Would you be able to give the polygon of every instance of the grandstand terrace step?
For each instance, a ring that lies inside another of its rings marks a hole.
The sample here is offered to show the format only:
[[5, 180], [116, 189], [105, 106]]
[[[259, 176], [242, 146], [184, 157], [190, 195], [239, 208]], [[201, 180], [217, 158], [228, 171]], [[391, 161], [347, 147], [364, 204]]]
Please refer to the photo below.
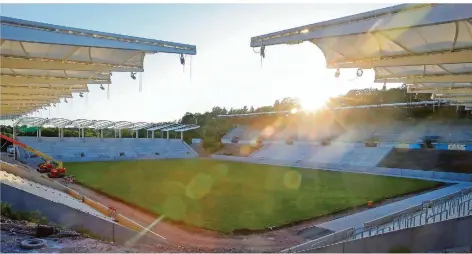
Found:
[[378, 167], [409, 169], [431, 171], [463, 173], [472, 174], [472, 151], [435, 150], [417, 149], [409, 149], [395, 148], [379, 163]]
[[[175, 139], [124, 138], [120, 139], [112, 138], [105, 139], [93, 138], [56, 138], [18, 137], [21, 141], [34, 148], [55, 158], [68, 162], [95, 161], [113, 160], [148, 159], [179, 158], [192, 158], [196, 157], [192, 150], [184, 144], [181, 140]], [[83, 152], [84, 156], [80, 156]]]
[[292, 145], [282, 144], [268, 144], [250, 156], [251, 158], [258, 159], [285, 161], [290, 164], [291, 163], [319, 164], [344, 165], [372, 167], [379, 163], [389, 152], [392, 149], [393, 145], [382, 145], [378, 147], [364, 147], [364, 144], [356, 143], [345, 143], [335, 142], [327, 146], [313, 143], [296, 143]]
[[249, 156], [258, 150], [262, 147], [257, 145], [243, 144], [224, 144], [224, 147], [215, 153], [217, 155], [225, 155], [232, 156], [247, 157]]

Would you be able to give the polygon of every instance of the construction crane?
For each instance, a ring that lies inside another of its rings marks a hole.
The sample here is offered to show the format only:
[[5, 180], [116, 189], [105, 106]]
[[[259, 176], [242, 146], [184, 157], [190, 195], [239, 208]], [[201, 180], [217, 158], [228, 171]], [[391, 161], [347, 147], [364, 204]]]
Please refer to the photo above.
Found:
[[62, 161], [56, 160], [49, 156], [39, 151], [34, 149], [19, 141], [15, 139], [9, 137], [1, 133], [0, 134], [0, 139], [3, 139], [12, 143], [44, 159], [46, 161], [45, 162], [38, 165], [38, 171], [42, 173], [48, 172], [48, 176], [51, 178], [55, 178], [64, 177], [66, 172], [66, 170], [63, 166], [63, 165]]

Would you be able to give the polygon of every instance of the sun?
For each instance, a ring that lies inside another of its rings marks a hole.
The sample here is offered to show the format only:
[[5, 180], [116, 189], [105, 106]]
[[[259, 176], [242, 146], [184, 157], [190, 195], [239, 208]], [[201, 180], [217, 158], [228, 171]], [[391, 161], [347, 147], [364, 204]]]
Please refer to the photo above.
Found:
[[328, 100], [328, 97], [318, 96], [320, 95], [316, 96], [306, 96], [306, 98], [304, 98], [305, 96], [301, 98], [300, 97], [300, 102], [302, 110], [307, 111], [315, 111], [320, 109], [323, 108]]

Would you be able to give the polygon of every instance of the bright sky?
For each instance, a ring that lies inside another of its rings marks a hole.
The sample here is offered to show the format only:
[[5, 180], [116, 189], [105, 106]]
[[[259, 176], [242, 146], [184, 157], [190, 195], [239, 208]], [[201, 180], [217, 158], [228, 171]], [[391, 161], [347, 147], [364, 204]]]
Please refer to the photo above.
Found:
[[215, 106], [235, 107], [268, 105], [281, 98], [289, 96], [299, 98], [306, 107], [318, 107], [327, 97], [337, 95], [350, 89], [375, 86], [380, 88], [381, 84], [373, 84], [374, 71], [364, 71], [363, 78], [355, 78], [355, 70], [343, 70], [339, 79], [334, 78], [334, 70], [326, 70], [324, 56], [318, 48], [310, 43], [291, 46], [274, 46], [266, 48], [266, 56], [261, 67], [260, 57], [250, 47], [250, 38], [254, 36], [385, 7], [392, 4], [314, 4], [113, 4], [1, 4], [1, 15], [35, 21], [80, 28], [171, 41], [197, 45], [197, 55], [192, 58], [192, 72], [191, 79], [189, 64], [184, 72], [177, 55], [159, 54], [147, 56], [144, 63], [143, 90], [139, 93], [139, 82], [131, 79], [128, 73], [114, 73], [108, 101], [106, 91], [100, 90], [98, 85], [89, 85], [90, 93], [83, 98], [76, 96], [68, 104], [62, 103], [57, 107], [42, 112], [35, 116], [52, 117], [139, 121], [167, 121], [179, 119], [186, 112], [203, 112]]

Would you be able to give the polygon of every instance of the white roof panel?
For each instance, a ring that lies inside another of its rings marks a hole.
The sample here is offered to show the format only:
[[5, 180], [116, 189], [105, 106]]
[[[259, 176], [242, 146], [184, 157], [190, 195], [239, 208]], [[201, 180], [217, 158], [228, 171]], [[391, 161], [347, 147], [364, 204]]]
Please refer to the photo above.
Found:
[[[4, 91], [8, 90], [8, 96], [23, 95], [24, 90], [16, 88], [21, 87], [37, 91], [41, 88], [54, 90], [49, 95], [56, 94], [56, 99], [63, 98], [70, 98], [72, 92], [88, 92], [87, 84], [111, 84], [111, 72], [142, 72], [145, 53], [168, 53], [192, 55], [196, 55], [196, 46], [190, 45], [107, 33], [48, 24], [5, 17], [0, 17], [1, 84], [2, 88], [0, 92], [3, 99]], [[0, 115], [16, 115], [44, 107], [43, 103], [38, 104], [34, 107], [35, 100], [31, 100], [27, 107], [0, 107]], [[77, 86], [81, 86], [80, 90], [71, 91]], [[35, 93], [29, 92], [24, 92], [31, 97]], [[63, 92], [69, 88], [71, 92]]]
[[[266, 46], [280, 44], [293, 44], [309, 41], [318, 46], [324, 54], [328, 68], [356, 68], [367, 69], [374, 68], [376, 73], [375, 82], [384, 83], [426, 84], [437, 83], [472, 83], [472, 4], [404, 4], [350, 16], [254, 37], [251, 40], [251, 47], [262, 47], [261, 54]], [[450, 95], [456, 93], [464, 94], [466, 87], [461, 90], [449, 91]]]
[[251, 38], [251, 46], [256, 47], [280, 44], [290, 44], [305, 41], [311, 41], [321, 49], [325, 55], [328, 68], [370, 68], [379, 66], [376, 62], [386, 57], [396, 57], [400, 63], [392, 65], [409, 65], [416, 63], [410, 57], [433, 52], [451, 51], [460, 49], [471, 50], [472, 46], [471, 22], [472, 16], [472, 4], [406, 4], [342, 18], [255, 37]]
[[332, 68], [343, 67], [343, 63], [350, 63], [354, 61], [368, 61], [373, 58], [392, 56], [403, 56], [457, 49], [468, 49], [472, 47], [472, 36], [469, 31], [472, 26], [469, 21], [472, 17], [472, 5], [468, 4], [409, 4], [396, 6], [375, 11], [311, 25], [300, 27], [279, 32], [251, 38], [251, 47], [257, 47], [278, 44], [289, 44], [295, 42], [310, 41], [319, 46], [325, 55], [328, 67]]

